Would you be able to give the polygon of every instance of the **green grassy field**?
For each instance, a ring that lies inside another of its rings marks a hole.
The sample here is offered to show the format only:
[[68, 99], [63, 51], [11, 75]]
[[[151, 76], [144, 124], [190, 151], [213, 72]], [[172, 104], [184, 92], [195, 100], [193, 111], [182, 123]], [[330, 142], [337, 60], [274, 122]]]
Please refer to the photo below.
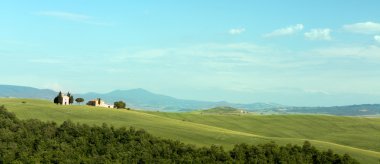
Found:
[[201, 110], [193, 111], [190, 113], [197, 114], [214, 114], [212, 115], [218, 114], [231, 115], [236, 114], [234, 115], [238, 114], [241, 114], [243, 110], [235, 108], [223, 106], [219, 107], [215, 107], [210, 109], [205, 110]]
[[0, 98], [0, 105], [4, 105], [8, 110], [15, 113], [18, 118], [23, 119], [38, 119], [46, 121], [54, 121], [60, 123], [66, 120], [70, 120], [82, 123], [99, 125], [105, 123], [118, 127], [125, 126], [133, 126], [137, 128], [141, 128], [156, 136], [167, 138], [180, 140], [186, 143], [194, 144], [200, 146], [208, 146], [212, 144], [223, 145], [226, 149], [230, 149], [235, 144], [243, 142], [253, 144], [266, 143], [270, 141], [274, 141], [279, 144], [302, 144], [304, 140], [309, 140], [315, 146], [321, 149], [326, 149], [330, 148], [339, 153], [347, 153], [363, 163], [379, 163], [380, 155], [380, 118], [343, 117], [315, 115], [271, 115], [267, 116], [255, 115], [234, 115], [210, 114], [204, 115], [197, 113], [175, 113], [132, 111], [82, 106], [59, 106], [44, 100], [18, 99], [12, 99]]

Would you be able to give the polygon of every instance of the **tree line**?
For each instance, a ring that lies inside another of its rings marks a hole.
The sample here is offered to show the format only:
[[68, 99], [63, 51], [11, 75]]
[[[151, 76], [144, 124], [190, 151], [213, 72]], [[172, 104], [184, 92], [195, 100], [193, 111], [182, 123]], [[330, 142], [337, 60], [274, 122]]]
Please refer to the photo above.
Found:
[[238, 144], [232, 150], [226, 151], [222, 146], [198, 147], [189, 144], [185, 144], [179, 141], [155, 137], [143, 130], [137, 130], [133, 127], [127, 128], [117, 128], [104, 124], [101, 126], [91, 126], [84, 124], [76, 124], [70, 121], [66, 121], [59, 125], [54, 122], [44, 122], [35, 119], [27, 120], [19, 120], [14, 114], [9, 112], [2, 106], [0, 109], [0, 163], [166, 163], [255, 163], [259, 164], [274, 163], [321, 163], [319, 164], [359, 163], [347, 154], [341, 155], [335, 153], [331, 150], [325, 151], [318, 150], [307, 141], [301, 146], [289, 144], [285, 146], [280, 146], [272, 142], [258, 145]]

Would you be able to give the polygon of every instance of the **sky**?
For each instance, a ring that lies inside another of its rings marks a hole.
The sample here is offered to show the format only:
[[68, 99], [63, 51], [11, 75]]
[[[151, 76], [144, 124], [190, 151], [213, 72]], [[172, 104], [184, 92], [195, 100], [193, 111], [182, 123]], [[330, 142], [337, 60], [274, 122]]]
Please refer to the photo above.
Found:
[[290, 1], [274, 0], [259, 1], [253, 0], [196, 0], [188, 1], [162, 0], [116, 0], [112, 1], [88, 0], [65, 0], [47, 1], [14, 0], [0, 2], [0, 84], [20, 85], [79, 93], [92, 92], [106, 93], [118, 89], [142, 88], [154, 92], [184, 99], [212, 101], [226, 101], [240, 103], [267, 102], [301, 106], [327, 106], [372, 103], [380, 103], [380, 13], [378, 0], [347, 1], [339, 0], [322, 0], [314, 1], [294, 0]]

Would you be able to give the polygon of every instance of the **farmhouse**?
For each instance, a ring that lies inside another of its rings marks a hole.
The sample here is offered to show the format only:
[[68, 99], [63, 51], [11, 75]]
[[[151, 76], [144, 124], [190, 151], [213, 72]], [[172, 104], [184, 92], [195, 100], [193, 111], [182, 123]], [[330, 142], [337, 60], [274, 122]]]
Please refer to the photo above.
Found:
[[99, 98], [95, 99], [90, 101], [88, 101], [87, 105], [92, 106], [99, 107], [114, 108], [114, 105], [110, 105], [105, 103], [104, 101]]
[[62, 100], [61, 104], [64, 105], [69, 105], [70, 103], [69, 102], [69, 98], [70, 100], [69, 96], [65, 95], [62, 94]]
[[70, 102], [70, 98], [72, 98], [71, 94], [69, 93], [66, 95], [61, 92], [59, 92], [59, 94], [55, 97], [54, 102], [54, 103], [62, 105], [68, 105], [72, 104]]
[[241, 110], [240, 109], [240, 113], [243, 114], [247, 114], [248, 112], [249, 111]]

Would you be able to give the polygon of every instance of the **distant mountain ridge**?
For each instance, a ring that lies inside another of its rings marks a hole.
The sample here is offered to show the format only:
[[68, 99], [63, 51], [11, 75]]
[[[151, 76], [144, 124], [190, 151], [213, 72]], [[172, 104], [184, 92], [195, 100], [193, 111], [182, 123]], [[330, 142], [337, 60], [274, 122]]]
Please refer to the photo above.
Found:
[[13, 98], [11, 97], [18, 98], [26, 98], [45, 99], [53, 99], [58, 93], [52, 90], [48, 89], [39, 89], [31, 87], [22, 86], [8, 85], [0, 85], [0, 97], [6, 97]]
[[[189, 100], [179, 99], [172, 97], [164, 95], [153, 93], [143, 89], [137, 88], [138, 89], [122, 90], [115, 90], [111, 92], [102, 94], [103, 93], [99, 93], [91, 92], [83, 94], [72, 94], [76, 97], [81, 97], [88, 101], [96, 98], [100, 98], [104, 100], [108, 103], [110, 103], [121, 100], [126, 102], [128, 106], [139, 109], [152, 110], [179, 111], [188, 111], [202, 109], [206, 109], [215, 107], [220, 106], [229, 106], [237, 108], [252, 109], [252, 110], [277, 107], [282, 105], [274, 104], [261, 103], [245, 104], [237, 104], [229, 103], [224, 101], [216, 102]], [[10, 85], [0, 85], [0, 97], [28, 98], [43, 99], [51, 100], [59, 93], [49, 89], [39, 89], [31, 87]]]
[[[73, 94], [75, 98], [80, 97], [84, 98], [87, 101], [97, 98], [101, 98], [108, 103], [112, 103], [121, 100], [126, 102], [127, 106], [137, 109], [151, 110], [168, 111], [176, 112], [177, 111], [184, 111], [182, 112], [197, 110], [207, 109], [224, 106], [235, 108], [257, 113], [268, 114], [290, 114], [294, 113], [313, 114], [350, 115], [350, 116], [369, 115], [380, 115], [380, 104], [367, 104], [330, 107], [300, 107], [288, 106], [272, 103], [256, 103], [246, 104], [230, 103], [225, 101], [215, 102], [179, 99], [164, 95], [153, 93], [143, 89], [139, 88], [138, 89], [124, 90], [117, 90], [107, 93], [96, 93], [92, 92], [84, 94]], [[57, 94], [57, 92], [49, 89], [39, 89], [31, 87], [8, 85], [0, 85], [0, 97], [28, 98], [52, 100]]]
[[165, 95], [157, 94], [148, 91], [140, 88], [136, 89], [126, 90], [116, 90], [105, 94], [93, 93], [82, 94], [77, 95], [86, 99], [91, 99], [99, 97], [106, 101], [111, 102], [122, 100], [126, 102], [130, 107], [135, 108], [145, 109], [152, 110], [177, 111], [190, 111], [200, 109], [206, 109], [221, 106], [230, 106], [235, 108], [239, 108], [253, 110], [278, 107], [284, 107], [278, 104], [260, 103], [244, 104], [239, 104], [231, 103], [223, 101], [217, 102], [204, 101], [190, 100], [179, 99]]

